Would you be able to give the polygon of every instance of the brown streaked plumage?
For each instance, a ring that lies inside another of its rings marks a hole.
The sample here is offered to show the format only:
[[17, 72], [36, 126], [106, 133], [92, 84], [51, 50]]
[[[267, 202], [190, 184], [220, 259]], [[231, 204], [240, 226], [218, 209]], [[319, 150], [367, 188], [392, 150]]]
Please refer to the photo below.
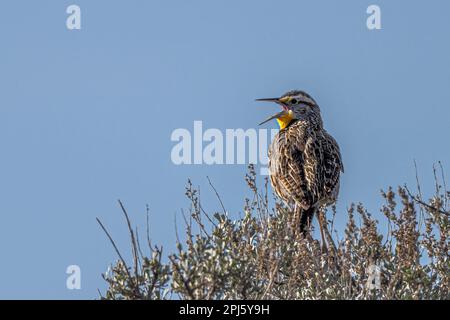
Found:
[[325, 206], [332, 204], [336, 201], [339, 191], [340, 172], [344, 172], [339, 146], [333, 137], [324, 129], [319, 107], [312, 97], [303, 91], [295, 90], [286, 93], [279, 98], [265, 99], [257, 99], [261, 101], [272, 101], [281, 105], [283, 111], [268, 120], [276, 118], [280, 125], [280, 130], [274, 138], [269, 149], [269, 167], [271, 184], [277, 195], [285, 201], [295, 205], [296, 211], [300, 216], [299, 228], [303, 233], [309, 225], [316, 211]]

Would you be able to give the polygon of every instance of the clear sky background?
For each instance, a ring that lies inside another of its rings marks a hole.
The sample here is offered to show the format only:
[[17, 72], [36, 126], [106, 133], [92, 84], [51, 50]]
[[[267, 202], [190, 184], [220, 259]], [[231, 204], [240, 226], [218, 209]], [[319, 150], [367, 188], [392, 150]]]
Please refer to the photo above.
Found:
[[[184, 187], [188, 178], [201, 187], [205, 208], [213, 210], [219, 207], [208, 188], [207, 175], [212, 179], [232, 215], [238, 213], [248, 192], [244, 180], [246, 165], [175, 166], [170, 159], [172, 131], [177, 128], [192, 129], [194, 120], [202, 120], [204, 128], [252, 128], [278, 109], [274, 106], [254, 102], [254, 98], [276, 96], [295, 88], [306, 90], [315, 98], [321, 107], [326, 128], [340, 143], [346, 170], [341, 185], [338, 226], [345, 222], [345, 208], [353, 201], [361, 201], [377, 216], [382, 200], [378, 191], [390, 185], [415, 184], [414, 158], [427, 195], [432, 192], [432, 165], [439, 160], [450, 171], [449, 125], [450, 77], [450, 1], [384, 1], [380, 0], [326, 1], [105, 1], [36, 1], [8, 0], [0, 3], [0, 298], [96, 298], [106, 287], [100, 276], [117, 257], [95, 220], [98, 215], [110, 230], [122, 251], [129, 252], [127, 229], [116, 201], [122, 199], [135, 223], [144, 231], [146, 203], [151, 207], [151, 239], [172, 251], [175, 240], [174, 219], [189, 204], [184, 195]], [[71, 4], [80, 5], [82, 12], [82, 31], [69, 31], [66, 27], [66, 7]], [[366, 9], [371, 4], [380, 5], [382, 14], [382, 31], [369, 31], [366, 26]], [[72, 264], [80, 265], [82, 274], [82, 290], [66, 290], [66, 267]], [[274, 128], [276, 123], [272, 122], [263, 128]]]

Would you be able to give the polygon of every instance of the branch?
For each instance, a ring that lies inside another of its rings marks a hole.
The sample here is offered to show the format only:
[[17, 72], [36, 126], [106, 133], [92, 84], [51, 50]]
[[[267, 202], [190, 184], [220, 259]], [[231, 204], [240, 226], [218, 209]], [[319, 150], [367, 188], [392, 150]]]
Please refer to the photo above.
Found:
[[410, 197], [415, 201], [421, 205], [424, 206], [429, 209], [440, 213], [441, 214], [448, 216], [450, 216], [450, 212], [447, 212], [434, 207], [422, 201], [412, 194], [409, 190], [405, 184], [405, 189]]
[[99, 218], [96, 218], [97, 221], [109, 239], [113, 246], [119, 258], [123, 264], [126, 270], [127, 274], [130, 279], [132, 278], [130, 273], [129, 272], [127, 265], [125, 261], [121, 255], [114, 241], [110, 235], [107, 230], [102, 223]]

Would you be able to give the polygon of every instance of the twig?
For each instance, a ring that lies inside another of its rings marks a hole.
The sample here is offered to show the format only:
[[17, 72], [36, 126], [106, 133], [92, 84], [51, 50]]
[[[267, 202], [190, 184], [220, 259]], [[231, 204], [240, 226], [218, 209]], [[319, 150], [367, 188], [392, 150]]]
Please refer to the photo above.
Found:
[[218, 200], [221, 206], [223, 211], [224, 211], [224, 215], [227, 212], [225, 207], [219, 194], [214, 186], [211, 181], [209, 177], [207, 175], [207, 179], [209, 183], [209, 184], [215, 193]]
[[[139, 239], [138, 228], [136, 227], [135, 229], [136, 239], [138, 251], [140, 255], [141, 258], [145, 256], [144, 255], [141, 249], [141, 247]], [[140, 259], [138, 259], [139, 265], [141, 268], [142, 266]]]
[[438, 163], [440, 167], [441, 173], [441, 177], [444, 187], [444, 205], [445, 209], [447, 209], [448, 201], [448, 194], [446, 182], [443, 166], [441, 162], [442, 161], [438, 161]]
[[409, 190], [405, 184], [405, 189], [410, 197], [415, 201], [421, 205], [425, 206], [426, 207], [431, 210], [436, 211], [440, 213], [445, 215], [450, 216], [450, 212], [443, 211], [428, 204], [422, 201], [413, 195]]
[[146, 231], [147, 243], [149, 247], [150, 251], [152, 247], [150, 237], [150, 231], [149, 214], [149, 206], [147, 203], [146, 208]]
[[269, 292], [272, 288], [275, 280], [275, 276], [278, 270], [278, 263], [277, 261], [273, 268], [272, 272], [270, 274], [269, 278], [269, 282], [261, 298], [261, 300], [265, 300], [264, 299]]
[[132, 279], [131, 274], [130, 274], [128, 269], [129, 269], [126, 263], [116, 245], [114, 241], [107, 230], [102, 223], [99, 218], [96, 218], [97, 221], [109, 239], [115, 250], [119, 258], [124, 266], [126, 271], [129, 278]]
[[[417, 164], [415, 159], [414, 160], [415, 176], [420, 201], [423, 198], [422, 195], [421, 187], [418, 173], [418, 169]], [[419, 207], [420, 211], [419, 228], [419, 230], [421, 230], [422, 224], [425, 218], [424, 212], [422, 207], [421, 206]]]
[[132, 247], [132, 251], [134, 263], [134, 272], [137, 280], [138, 276], [138, 252], [136, 240], [131, 224], [128, 214], [121, 201], [122, 200], [118, 200], [118, 202], [124, 215], [125, 216], [130, 235], [131, 239]]

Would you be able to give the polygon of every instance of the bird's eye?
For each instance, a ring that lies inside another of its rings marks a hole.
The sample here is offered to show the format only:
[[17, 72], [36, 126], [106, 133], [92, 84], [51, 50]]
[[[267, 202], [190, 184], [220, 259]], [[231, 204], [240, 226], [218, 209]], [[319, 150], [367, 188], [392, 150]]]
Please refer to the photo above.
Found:
[[292, 105], [293, 104], [297, 104], [298, 102], [295, 98], [290, 101]]

